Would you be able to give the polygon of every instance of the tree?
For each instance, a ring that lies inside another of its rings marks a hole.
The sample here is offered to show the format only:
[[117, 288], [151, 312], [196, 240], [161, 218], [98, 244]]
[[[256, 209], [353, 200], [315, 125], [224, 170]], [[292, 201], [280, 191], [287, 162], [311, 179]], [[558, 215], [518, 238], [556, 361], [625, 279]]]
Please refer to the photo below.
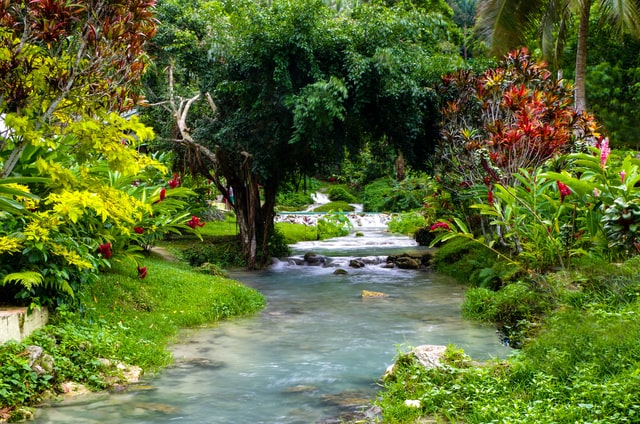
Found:
[[[429, 86], [442, 72], [460, 64], [456, 54], [458, 34], [450, 19], [451, 11], [443, 2], [430, 2], [441, 6], [427, 12], [403, 3], [393, 7], [363, 4], [338, 14], [321, 1], [286, 2], [274, 1], [268, 6], [249, 1], [228, 3], [210, 16], [209, 34], [198, 43], [209, 47], [199, 57], [197, 68], [200, 93], [182, 98], [185, 108], [191, 99], [192, 114], [185, 115], [187, 132], [180, 132], [180, 144], [190, 146], [193, 168], [213, 179], [225, 196], [232, 187], [244, 253], [250, 269], [268, 260], [269, 238], [273, 231], [275, 196], [282, 185], [305, 175], [314, 175], [341, 160], [345, 147], [356, 153], [365, 139], [386, 140], [411, 164], [424, 165], [437, 133], [434, 92]], [[208, 3], [202, 3], [199, 10], [212, 11]], [[186, 67], [181, 63], [173, 69]]]
[[151, 8], [153, 0], [120, 1], [105, 2], [96, 0], [73, 2], [58, 0], [36, 0], [32, 1], [4, 2], [0, 5], [0, 80], [0, 110], [10, 122], [13, 115], [29, 122], [7, 134], [0, 147], [12, 151], [3, 163], [0, 178], [11, 174], [28, 145], [36, 144], [39, 137], [50, 139], [60, 135], [63, 128], [61, 114], [65, 113], [69, 119], [75, 115], [78, 122], [83, 117], [109, 112], [123, 112], [136, 106], [140, 96], [135, 86], [145, 66], [144, 44], [156, 31]]
[[577, 17], [578, 22], [577, 35], [577, 47], [575, 60], [575, 108], [579, 111], [586, 110], [586, 73], [589, 24], [593, 8], [601, 16], [614, 22], [616, 31], [627, 30], [634, 34], [640, 34], [640, 11], [638, 3], [634, 0], [615, 1], [611, 0], [594, 1], [590, 0], [481, 0], [478, 7], [478, 18], [476, 26], [479, 34], [486, 40], [494, 54], [501, 54], [508, 50], [521, 46], [533, 26], [539, 29], [543, 54], [546, 59], [555, 59], [554, 64], [562, 52], [564, 40], [573, 17]]
[[156, 22], [153, 17], [151, 0], [76, 0], [27, 0], [0, 2], [0, 113], [1, 119], [0, 152], [0, 239], [0, 285], [17, 282], [25, 288], [27, 301], [40, 288], [51, 289], [53, 301], [64, 294], [72, 295], [77, 284], [86, 281], [103, 266], [108, 266], [105, 246], [130, 238], [135, 221], [150, 211], [150, 206], [111, 184], [119, 176], [134, 176], [149, 166], [164, 167], [137, 151], [138, 145], [152, 138], [154, 132], [131, 114], [141, 99], [138, 83], [147, 63], [143, 47], [155, 32]]

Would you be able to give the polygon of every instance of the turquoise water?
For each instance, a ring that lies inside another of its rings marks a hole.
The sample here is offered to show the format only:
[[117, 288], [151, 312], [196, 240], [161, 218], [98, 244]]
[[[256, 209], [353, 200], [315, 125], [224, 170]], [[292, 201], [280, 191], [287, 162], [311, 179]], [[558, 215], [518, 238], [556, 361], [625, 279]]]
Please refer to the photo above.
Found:
[[[237, 272], [232, 277], [260, 290], [268, 298], [268, 306], [259, 314], [183, 333], [180, 344], [173, 347], [175, 364], [145, 382], [145, 386], [122, 394], [100, 395], [41, 410], [36, 423], [261, 423], [304, 424], [334, 421], [340, 414], [361, 409], [360, 405], [374, 398], [379, 387], [377, 381], [398, 352], [423, 344], [456, 344], [477, 360], [509, 356], [509, 349], [501, 345], [493, 327], [463, 320], [459, 314], [464, 287], [434, 272], [387, 269], [374, 264], [358, 269], [348, 268], [348, 260], [355, 256], [384, 257], [385, 253], [419, 249], [412, 240], [404, 237], [394, 237], [380, 231], [370, 231], [363, 237], [349, 237], [322, 243], [308, 243], [295, 246], [294, 257], [300, 258], [305, 252], [314, 251], [327, 257], [324, 266], [295, 265], [293, 260], [283, 259], [266, 271], [257, 273]], [[361, 290], [384, 292], [388, 297], [363, 300]], [[336, 267], [349, 271], [346, 275], [334, 275]]]

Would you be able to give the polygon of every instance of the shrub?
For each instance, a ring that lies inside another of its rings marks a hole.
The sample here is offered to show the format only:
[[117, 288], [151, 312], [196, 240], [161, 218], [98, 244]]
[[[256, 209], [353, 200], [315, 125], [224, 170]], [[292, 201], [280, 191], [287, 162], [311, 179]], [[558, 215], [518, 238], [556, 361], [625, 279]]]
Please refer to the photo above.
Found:
[[328, 198], [332, 201], [343, 201], [349, 203], [356, 203], [357, 201], [356, 197], [351, 194], [341, 187], [330, 187], [327, 192]]
[[198, 243], [189, 248], [185, 249], [182, 254], [183, 258], [193, 267], [198, 267], [206, 263], [214, 264], [222, 268], [246, 266], [246, 262], [243, 258], [241, 251], [241, 246], [236, 236], [231, 237], [219, 237], [213, 242], [204, 242]]
[[434, 255], [433, 265], [437, 271], [450, 276], [461, 282], [473, 284], [474, 278], [482, 269], [489, 268], [493, 265], [496, 259], [492, 252], [475, 242], [465, 239], [459, 238], [448, 241], [438, 248]]
[[424, 227], [425, 223], [425, 219], [423, 215], [417, 212], [412, 212], [408, 213], [403, 213], [399, 215], [394, 216], [388, 224], [388, 229], [392, 232], [407, 235], [412, 235], [416, 233], [418, 229]]
[[335, 202], [330, 202], [326, 204], [317, 207], [313, 209], [313, 212], [329, 212], [336, 211], [351, 212], [355, 210], [354, 206], [351, 205], [343, 201], [337, 201]]
[[345, 214], [338, 212], [326, 214], [323, 218], [318, 219], [317, 224], [318, 238], [322, 240], [335, 237], [347, 236], [352, 228], [352, 225], [348, 218]]
[[276, 200], [277, 208], [282, 211], [297, 211], [304, 210], [308, 206], [314, 203], [313, 199], [309, 193], [296, 191], [292, 192], [278, 193]]
[[498, 183], [510, 185], [516, 182], [512, 176], [522, 168], [535, 170], [547, 160], [558, 153], [567, 152], [579, 142], [593, 141], [596, 126], [591, 116], [578, 114], [573, 108], [573, 92], [570, 85], [564, 81], [551, 77], [551, 72], [542, 64], [533, 62], [525, 48], [511, 53], [495, 68], [478, 75], [466, 69], [444, 77], [441, 92], [444, 99], [443, 116], [443, 138], [437, 149], [437, 170], [445, 179], [448, 189], [457, 190], [462, 186]]
[[405, 212], [421, 208], [429, 192], [426, 178], [412, 177], [399, 182], [388, 178], [376, 180], [365, 187], [363, 198], [363, 210], [369, 212], [390, 212], [394, 213]]

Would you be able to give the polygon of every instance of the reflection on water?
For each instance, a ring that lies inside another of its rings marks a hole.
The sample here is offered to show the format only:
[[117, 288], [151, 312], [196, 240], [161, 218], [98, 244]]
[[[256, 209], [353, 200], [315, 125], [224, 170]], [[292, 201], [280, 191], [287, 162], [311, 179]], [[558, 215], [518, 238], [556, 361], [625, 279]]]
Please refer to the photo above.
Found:
[[[99, 397], [84, 403], [43, 410], [36, 423], [266, 423], [309, 424], [335, 417], [344, 409], [353, 409], [375, 397], [377, 379], [392, 362], [398, 350], [423, 344], [456, 344], [477, 360], [509, 355], [509, 350], [500, 344], [494, 328], [462, 320], [459, 312], [464, 288], [445, 277], [430, 272], [388, 269], [373, 265], [358, 269], [348, 269], [347, 275], [335, 275], [333, 266], [297, 266], [283, 260], [267, 271], [259, 273], [240, 272], [231, 276], [263, 292], [268, 300], [268, 307], [258, 315], [219, 324], [210, 328], [186, 331], [174, 350], [175, 364], [148, 382], [148, 386], [125, 393]], [[415, 242], [379, 233], [361, 238], [377, 250], [365, 249], [363, 255], [382, 254], [382, 246], [392, 250], [414, 248]], [[340, 250], [340, 240], [327, 243], [295, 246], [297, 255], [312, 250], [323, 255], [336, 255]], [[343, 255], [356, 256], [361, 249], [349, 238], [342, 241], [347, 247], [341, 250]], [[362, 299], [361, 290], [379, 291], [389, 295], [383, 298]], [[329, 258], [328, 263], [344, 263], [344, 259]]]

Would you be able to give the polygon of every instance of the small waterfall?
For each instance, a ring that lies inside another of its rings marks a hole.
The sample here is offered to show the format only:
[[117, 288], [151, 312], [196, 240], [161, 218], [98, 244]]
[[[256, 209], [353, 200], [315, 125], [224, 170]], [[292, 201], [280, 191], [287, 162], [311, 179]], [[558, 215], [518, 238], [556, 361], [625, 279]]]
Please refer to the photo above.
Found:
[[[391, 219], [391, 215], [382, 213], [359, 213], [353, 212], [351, 213], [344, 213], [352, 224], [354, 230], [365, 229], [386, 228], [388, 223]], [[327, 215], [326, 213], [310, 212], [283, 212], [277, 214], [275, 218], [275, 222], [285, 222], [308, 225], [315, 226], [318, 220], [323, 218]]]

